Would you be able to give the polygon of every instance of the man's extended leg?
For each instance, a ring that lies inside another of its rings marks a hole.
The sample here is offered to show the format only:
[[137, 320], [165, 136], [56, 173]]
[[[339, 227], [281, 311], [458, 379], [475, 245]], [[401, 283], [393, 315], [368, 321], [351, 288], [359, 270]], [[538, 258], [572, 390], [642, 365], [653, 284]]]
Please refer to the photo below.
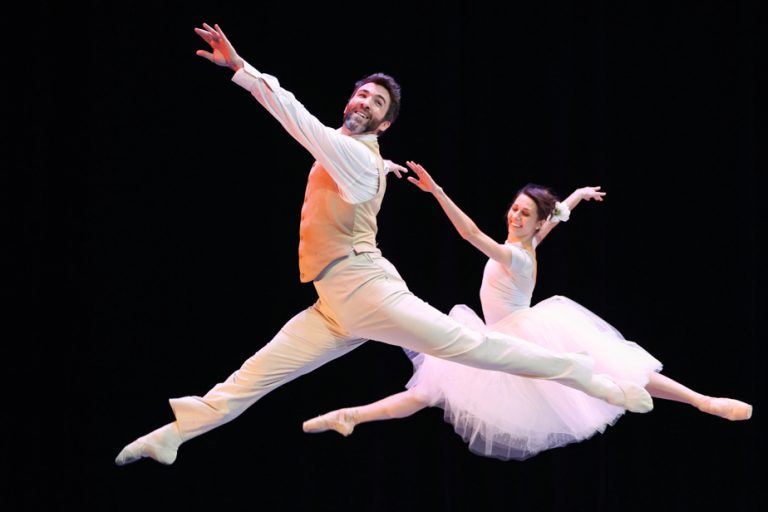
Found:
[[262, 397], [278, 387], [299, 377], [348, 352], [363, 343], [364, 339], [351, 339], [320, 306], [319, 302], [292, 318], [271, 341], [252, 356], [223, 382], [216, 385], [203, 396], [189, 396], [169, 400], [177, 421], [160, 428], [126, 446], [116, 458], [117, 465], [124, 465], [144, 457], [152, 458], [164, 464], [170, 464], [175, 461], [177, 448], [180, 444], [233, 420]]
[[[498, 332], [482, 333], [469, 329], [411, 293], [396, 271], [386, 259], [369, 255], [370, 277], [354, 291], [354, 300], [350, 300], [347, 268], [341, 265], [335, 274], [315, 284], [320, 296], [330, 304], [347, 330], [356, 336], [388, 343], [474, 367], [500, 371], [520, 376], [551, 380], [584, 392], [589, 395], [634, 412], [649, 412], [653, 406], [652, 399], [642, 386], [632, 383], [613, 380], [607, 376], [594, 374], [591, 369], [592, 359], [584, 354], [558, 353], [527, 341]], [[353, 270], [361, 275], [367, 264], [359, 257]]]

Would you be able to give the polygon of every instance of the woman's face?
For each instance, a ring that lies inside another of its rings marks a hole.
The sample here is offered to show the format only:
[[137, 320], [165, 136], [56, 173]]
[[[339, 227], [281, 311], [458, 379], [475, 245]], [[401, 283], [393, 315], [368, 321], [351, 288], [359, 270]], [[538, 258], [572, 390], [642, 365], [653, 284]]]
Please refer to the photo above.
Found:
[[527, 195], [521, 193], [515, 200], [507, 214], [508, 230], [509, 234], [521, 239], [531, 239], [542, 222], [538, 218], [538, 210], [535, 202]]

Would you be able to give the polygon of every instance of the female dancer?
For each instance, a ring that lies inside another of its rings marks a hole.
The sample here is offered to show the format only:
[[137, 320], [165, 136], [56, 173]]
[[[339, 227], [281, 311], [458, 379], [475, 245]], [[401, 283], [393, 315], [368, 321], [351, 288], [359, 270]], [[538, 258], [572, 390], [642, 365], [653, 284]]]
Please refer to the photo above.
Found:
[[[732, 420], [745, 420], [751, 418], [752, 406], [740, 401], [701, 394], [659, 373], [662, 364], [638, 345], [625, 339], [616, 329], [582, 306], [562, 296], [554, 296], [530, 307], [537, 271], [535, 252], [538, 245], [560, 221], [567, 221], [571, 210], [583, 200], [602, 201], [604, 195], [599, 186], [579, 188], [561, 203], [547, 187], [529, 184], [518, 192], [507, 215], [508, 235], [505, 243], [498, 243], [477, 228], [475, 224], [444, 192], [421, 165], [408, 161], [417, 178], [407, 178], [422, 190], [433, 194], [461, 236], [489, 257], [484, 273], [480, 294], [485, 323], [473, 310], [464, 305], [454, 306], [449, 315], [476, 329], [506, 332], [554, 350], [587, 353], [595, 359], [595, 370], [644, 386], [653, 397], [687, 403], [704, 412]], [[528, 458], [544, 450], [583, 440], [615, 423], [626, 410], [551, 382], [473, 368], [422, 354], [408, 353], [414, 365], [414, 374], [404, 391], [367, 405], [336, 410], [307, 421], [302, 425], [306, 432], [336, 431], [347, 437], [359, 423], [406, 417], [426, 407], [438, 406], [444, 409], [446, 418], [474, 453], [504, 460]]]

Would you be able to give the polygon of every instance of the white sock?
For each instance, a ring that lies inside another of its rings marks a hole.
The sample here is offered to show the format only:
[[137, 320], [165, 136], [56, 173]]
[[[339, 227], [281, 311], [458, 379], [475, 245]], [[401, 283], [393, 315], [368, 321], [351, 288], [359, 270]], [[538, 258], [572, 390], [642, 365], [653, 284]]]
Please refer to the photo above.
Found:
[[595, 384], [604, 391], [598, 396], [609, 403], [626, 409], [631, 412], [642, 413], [650, 412], [653, 408], [653, 401], [651, 396], [643, 387], [629, 381], [619, 380], [615, 380], [604, 374], [595, 374], [591, 383]]
[[182, 444], [181, 436], [176, 421], [161, 427], [150, 433], [137, 439], [123, 448], [116, 458], [115, 463], [120, 466], [134, 462], [144, 457], [151, 458], [163, 464], [170, 465], [176, 460], [178, 447]]

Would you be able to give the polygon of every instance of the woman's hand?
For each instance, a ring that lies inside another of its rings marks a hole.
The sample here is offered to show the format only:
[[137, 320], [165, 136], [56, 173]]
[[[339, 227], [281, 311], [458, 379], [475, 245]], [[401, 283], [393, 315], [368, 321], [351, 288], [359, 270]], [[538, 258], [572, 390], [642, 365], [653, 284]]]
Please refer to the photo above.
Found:
[[428, 172], [421, 165], [411, 161], [406, 161], [408, 167], [416, 174], [416, 178], [411, 176], [407, 177], [409, 181], [417, 186], [423, 191], [435, 194], [441, 191], [441, 189], [435, 182]]
[[602, 201], [606, 193], [599, 190], [602, 188], [599, 186], [588, 186], [579, 189], [581, 199], [589, 201], [589, 200]]

